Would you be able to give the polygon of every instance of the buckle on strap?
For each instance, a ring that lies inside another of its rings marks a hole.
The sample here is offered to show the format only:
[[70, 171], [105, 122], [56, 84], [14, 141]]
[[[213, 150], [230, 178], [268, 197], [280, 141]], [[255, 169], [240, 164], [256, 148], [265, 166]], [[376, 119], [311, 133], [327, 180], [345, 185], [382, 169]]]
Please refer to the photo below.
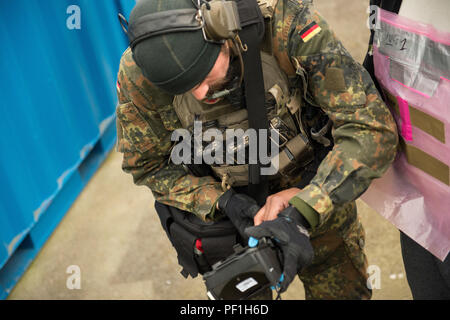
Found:
[[311, 138], [317, 142], [325, 146], [325, 147], [329, 147], [331, 145], [331, 141], [327, 138], [325, 136], [328, 132], [330, 129], [332, 125], [332, 123], [331, 119], [329, 119], [326, 125], [323, 127], [318, 131], [317, 131], [313, 128], [310, 129]]
[[229, 178], [227, 173], [225, 173], [222, 175], [221, 182], [221, 186], [223, 191], [225, 192], [231, 188], [230, 184], [228, 184], [228, 180]]

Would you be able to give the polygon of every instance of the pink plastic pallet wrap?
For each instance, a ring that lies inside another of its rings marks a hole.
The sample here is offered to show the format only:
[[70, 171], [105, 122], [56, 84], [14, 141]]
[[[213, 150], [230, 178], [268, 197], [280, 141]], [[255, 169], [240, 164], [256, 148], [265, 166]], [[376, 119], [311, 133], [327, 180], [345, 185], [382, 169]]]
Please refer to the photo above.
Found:
[[445, 259], [450, 250], [450, 108], [450, 51], [450, 33], [439, 32], [431, 26], [416, 22], [386, 11], [378, 9], [378, 25], [375, 33], [373, 53], [376, 77], [383, 88], [383, 92], [396, 120], [401, 138], [402, 149], [392, 166], [382, 178], [375, 180], [362, 198], [368, 204], [397, 227], [441, 260]]

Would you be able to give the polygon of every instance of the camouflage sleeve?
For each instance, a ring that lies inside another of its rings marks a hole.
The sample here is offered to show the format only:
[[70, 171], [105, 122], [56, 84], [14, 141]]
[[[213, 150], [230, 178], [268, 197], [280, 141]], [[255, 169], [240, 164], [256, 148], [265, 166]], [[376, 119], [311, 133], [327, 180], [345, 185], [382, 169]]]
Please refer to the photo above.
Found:
[[173, 97], [162, 92], [150, 84], [144, 77], [133, 61], [129, 48], [122, 57], [119, 69], [117, 86], [119, 101], [119, 105], [117, 109], [118, 151], [123, 153], [122, 169], [133, 176], [134, 183], [138, 185], [144, 185], [150, 188], [156, 200], [160, 202], [195, 214], [205, 220], [213, 218], [215, 203], [222, 193], [221, 184], [212, 177], [197, 177], [190, 175], [179, 165], [175, 165], [169, 161], [170, 151], [172, 146], [171, 135], [174, 129], [181, 127], [177, 116], [171, 104]]
[[283, 10], [281, 19], [275, 22], [275, 37], [278, 50], [285, 50], [293, 64], [297, 74], [305, 78], [307, 85], [307, 92], [312, 99], [312, 103], [323, 110], [333, 122], [332, 135], [335, 143], [333, 148], [321, 163], [315, 176], [310, 183], [291, 200], [292, 205], [297, 201], [304, 202], [319, 214], [318, 224], [322, 226], [336, 207], [356, 199], [368, 188], [372, 180], [381, 176], [387, 169], [394, 159], [398, 140], [395, 122], [366, 70], [351, 57], [320, 14], [308, 3], [300, 1], [279, 0], [284, 6], [276, 9]]

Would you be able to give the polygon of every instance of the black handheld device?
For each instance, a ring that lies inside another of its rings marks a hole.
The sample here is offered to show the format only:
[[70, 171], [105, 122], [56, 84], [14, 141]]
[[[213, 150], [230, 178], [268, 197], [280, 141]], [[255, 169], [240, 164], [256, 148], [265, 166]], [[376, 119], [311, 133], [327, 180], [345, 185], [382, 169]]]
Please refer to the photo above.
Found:
[[213, 265], [212, 270], [202, 275], [207, 288], [207, 295], [212, 300], [246, 300], [256, 296], [264, 290], [270, 287], [277, 287], [282, 273], [282, 269], [280, 261], [279, 251], [272, 241], [266, 238], [263, 238], [257, 241], [257, 245], [253, 247], [247, 246], [244, 248], [239, 244], [234, 247], [235, 252], [227, 258]]

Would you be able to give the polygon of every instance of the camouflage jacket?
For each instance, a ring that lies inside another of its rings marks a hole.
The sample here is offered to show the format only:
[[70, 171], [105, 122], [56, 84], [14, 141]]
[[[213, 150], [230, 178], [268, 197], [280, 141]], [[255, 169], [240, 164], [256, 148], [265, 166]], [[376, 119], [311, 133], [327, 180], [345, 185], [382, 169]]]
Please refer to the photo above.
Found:
[[[303, 203], [314, 209], [319, 215], [318, 225], [323, 225], [336, 208], [356, 199], [367, 189], [372, 179], [382, 175], [394, 159], [397, 143], [397, 135], [395, 123], [366, 70], [351, 57], [325, 21], [309, 1], [279, 0], [274, 11], [272, 23], [272, 51], [283, 69], [290, 77], [301, 77], [305, 85], [305, 96], [310, 97], [314, 105], [321, 108], [332, 121], [333, 148], [321, 163], [315, 176], [307, 186], [290, 201], [294, 204]], [[136, 184], [149, 186], [157, 201], [191, 212], [205, 219], [212, 218], [216, 201], [223, 193], [220, 182], [211, 176], [197, 177], [190, 175], [180, 166], [169, 162], [169, 153], [172, 146], [171, 133], [182, 126], [172, 106], [173, 97], [157, 89], [144, 77], [132, 58], [129, 47], [122, 56], [118, 76], [118, 89], [119, 105], [117, 109], [118, 135], [118, 150], [124, 154], [122, 169], [132, 175]]]

